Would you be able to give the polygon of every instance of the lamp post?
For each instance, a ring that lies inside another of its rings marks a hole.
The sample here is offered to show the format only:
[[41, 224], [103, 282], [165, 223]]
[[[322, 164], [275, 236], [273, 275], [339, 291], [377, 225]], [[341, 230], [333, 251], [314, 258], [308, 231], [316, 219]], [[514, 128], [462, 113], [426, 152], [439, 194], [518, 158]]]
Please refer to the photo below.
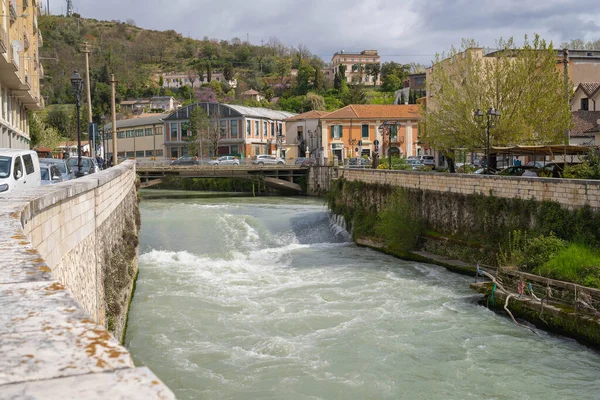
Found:
[[[500, 112], [491, 106], [486, 113], [487, 117], [486, 126], [487, 141], [486, 150], [486, 172], [490, 171], [489, 170], [490, 142], [490, 131], [492, 126], [496, 119], [500, 117]], [[474, 117], [479, 121], [483, 120], [484, 113], [481, 109], [477, 109], [474, 113]]]
[[107, 119], [105, 115], [103, 113], [100, 118], [102, 137], [102, 141], [101, 143], [103, 147], [102, 157], [103, 159], [103, 163], [104, 169], [108, 168], [107, 161], [107, 157], [108, 141], [107, 136], [105, 130], [106, 119]]
[[81, 120], [80, 115], [81, 99], [81, 95], [84, 85], [83, 80], [76, 69], [70, 79], [71, 81], [72, 89], [76, 97], [77, 121], [78, 152], [78, 169], [76, 177], [80, 177], [83, 176], [82, 170], [81, 147]]

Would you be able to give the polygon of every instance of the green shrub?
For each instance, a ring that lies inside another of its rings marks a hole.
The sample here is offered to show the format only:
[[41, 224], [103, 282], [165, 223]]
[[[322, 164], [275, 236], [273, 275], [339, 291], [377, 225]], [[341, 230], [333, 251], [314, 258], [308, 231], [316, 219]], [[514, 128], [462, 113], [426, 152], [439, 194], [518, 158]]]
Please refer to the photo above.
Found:
[[529, 240], [527, 244], [525, 262], [527, 269], [532, 270], [543, 265], [562, 251], [567, 248], [568, 243], [565, 241], [559, 238], [552, 232], [547, 236], [542, 235]]
[[600, 288], [600, 252], [584, 245], [578, 244], [572, 244], [561, 251], [543, 265], [535, 269], [534, 272], [540, 275], [556, 279], [579, 283], [586, 286], [590, 286]]
[[388, 203], [380, 212], [378, 216], [378, 222], [375, 229], [378, 236], [384, 239], [388, 248], [393, 251], [401, 253], [411, 250], [416, 246], [419, 236], [423, 230], [421, 221], [414, 211], [407, 194], [404, 190], [397, 189], [391, 196]]
[[497, 258], [498, 265], [503, 267], [512, 266], [522, 267], [526, 262], [527, 246], [528, 242], [526, 233], [520, 230], [514, 230], [508, 234], [508, 239], [506, 245], [501, 247], [498, 253]]

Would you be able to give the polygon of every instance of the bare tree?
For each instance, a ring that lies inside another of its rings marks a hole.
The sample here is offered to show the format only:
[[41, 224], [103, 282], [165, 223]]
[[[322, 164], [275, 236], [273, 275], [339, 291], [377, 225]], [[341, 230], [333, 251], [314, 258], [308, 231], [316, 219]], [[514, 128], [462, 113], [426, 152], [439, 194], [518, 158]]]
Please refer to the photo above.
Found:
[[198, 77], [197, 71], [193, 69], [189, 69], [187, 72], [187, 76], [189, 81], [192, 88], [193, 90], [194, 86], [194, 83], [195, 81]]

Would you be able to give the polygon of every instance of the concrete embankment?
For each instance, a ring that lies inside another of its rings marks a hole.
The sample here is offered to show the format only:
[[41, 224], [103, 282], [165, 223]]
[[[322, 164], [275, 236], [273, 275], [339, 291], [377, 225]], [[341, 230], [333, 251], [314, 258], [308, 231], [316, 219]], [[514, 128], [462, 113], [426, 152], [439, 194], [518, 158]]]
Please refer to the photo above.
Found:
[[[174, 395], [148, 368], [135, 368], [129, 352], [119, 343], [125, 327], [128, 308], [137, 268], [137, 237], [140, 224], [134, 162], [127, 162], [109, 170], [72, 181], [38, 188], [31, 191], [0, 196], [0, 339], [0, 397], [10, 399], [82, 398], [174, 399]], [[107, 327], [118, 337], [112, 336]]]
[[[497, 268], [498, 261], [510, 251], [510, 234], [519, 237], [541, 237], [555, 234], [566, 242], [582, 240], [586, 243], [597, 243], [600, 239], [600, 181], [490, 176], [394, 171], [341, 169], [336, 172], [326, 171], [314, 178], [315, 182], [323, 180], [326, 174], [339, 177], [333, 180], [327, 195], [330, 209], [335, 213], [343, 216], [353, 229], [355, 242], [404, 258], [442, 265], [453, 271], [475, 276], [475, 265], [489, 265], [505, 281], [507, 290], [517, 295], [509, 300], [509, 307], [517, 315], [545, 329], [573, 337], [600, 348], [599, 321], [600, 291], [579, 285], [540, 277], [508, 268]], [[541, 303], [527, 293], [529, 286], [539, 298], [547, 296], [548, 316], [539, 318]], [[489, 296], [491, 288], [476, 286], [477, 290]]]

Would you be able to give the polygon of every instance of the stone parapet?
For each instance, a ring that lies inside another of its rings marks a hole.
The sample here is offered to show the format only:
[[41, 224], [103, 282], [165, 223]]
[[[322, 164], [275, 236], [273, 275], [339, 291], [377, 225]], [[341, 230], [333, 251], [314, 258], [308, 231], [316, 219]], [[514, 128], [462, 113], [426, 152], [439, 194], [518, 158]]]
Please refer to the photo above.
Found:
[[449, 192], [467, 195], [477, 194], [487, 196], [491, 195], [503, 198], [518, 198], [526, 200], [532, 199], [538, 201], [554, 201], [569, 209], [575, 209], [587, 206], [594, 210], [600, 210], [600, 181], [594, 180], [585, 180], [527, 177], [510, 177], [494, 175], [457, 174], [430, 172], [400, 171], [391, 170], [340, 168], [339, 176], [349, 181], [361, 181], [366, 183], [388, 185], [405, 188], [439, 192]]
[[[107, 305], [105, 279], [107, 254], [123, 251], [120, 238], [134, 230], [137, 241], [137, 200], [135, 184], [135, 163], [126, 162], [116, 167], [76, 180], [0, 196], [0, 333], [0, 397], [10, 399], [82, 398], [174, 399], [172, 392], [146, 368], [135, 368], [129, 352], [104, 328]], [[127, 277], [137, 272], [137, 261], [127, 263]], [[118, 294], [131, 290], [132, 278], [118, 288]], [[127, 250], [135, 256], [137, 243]]]

